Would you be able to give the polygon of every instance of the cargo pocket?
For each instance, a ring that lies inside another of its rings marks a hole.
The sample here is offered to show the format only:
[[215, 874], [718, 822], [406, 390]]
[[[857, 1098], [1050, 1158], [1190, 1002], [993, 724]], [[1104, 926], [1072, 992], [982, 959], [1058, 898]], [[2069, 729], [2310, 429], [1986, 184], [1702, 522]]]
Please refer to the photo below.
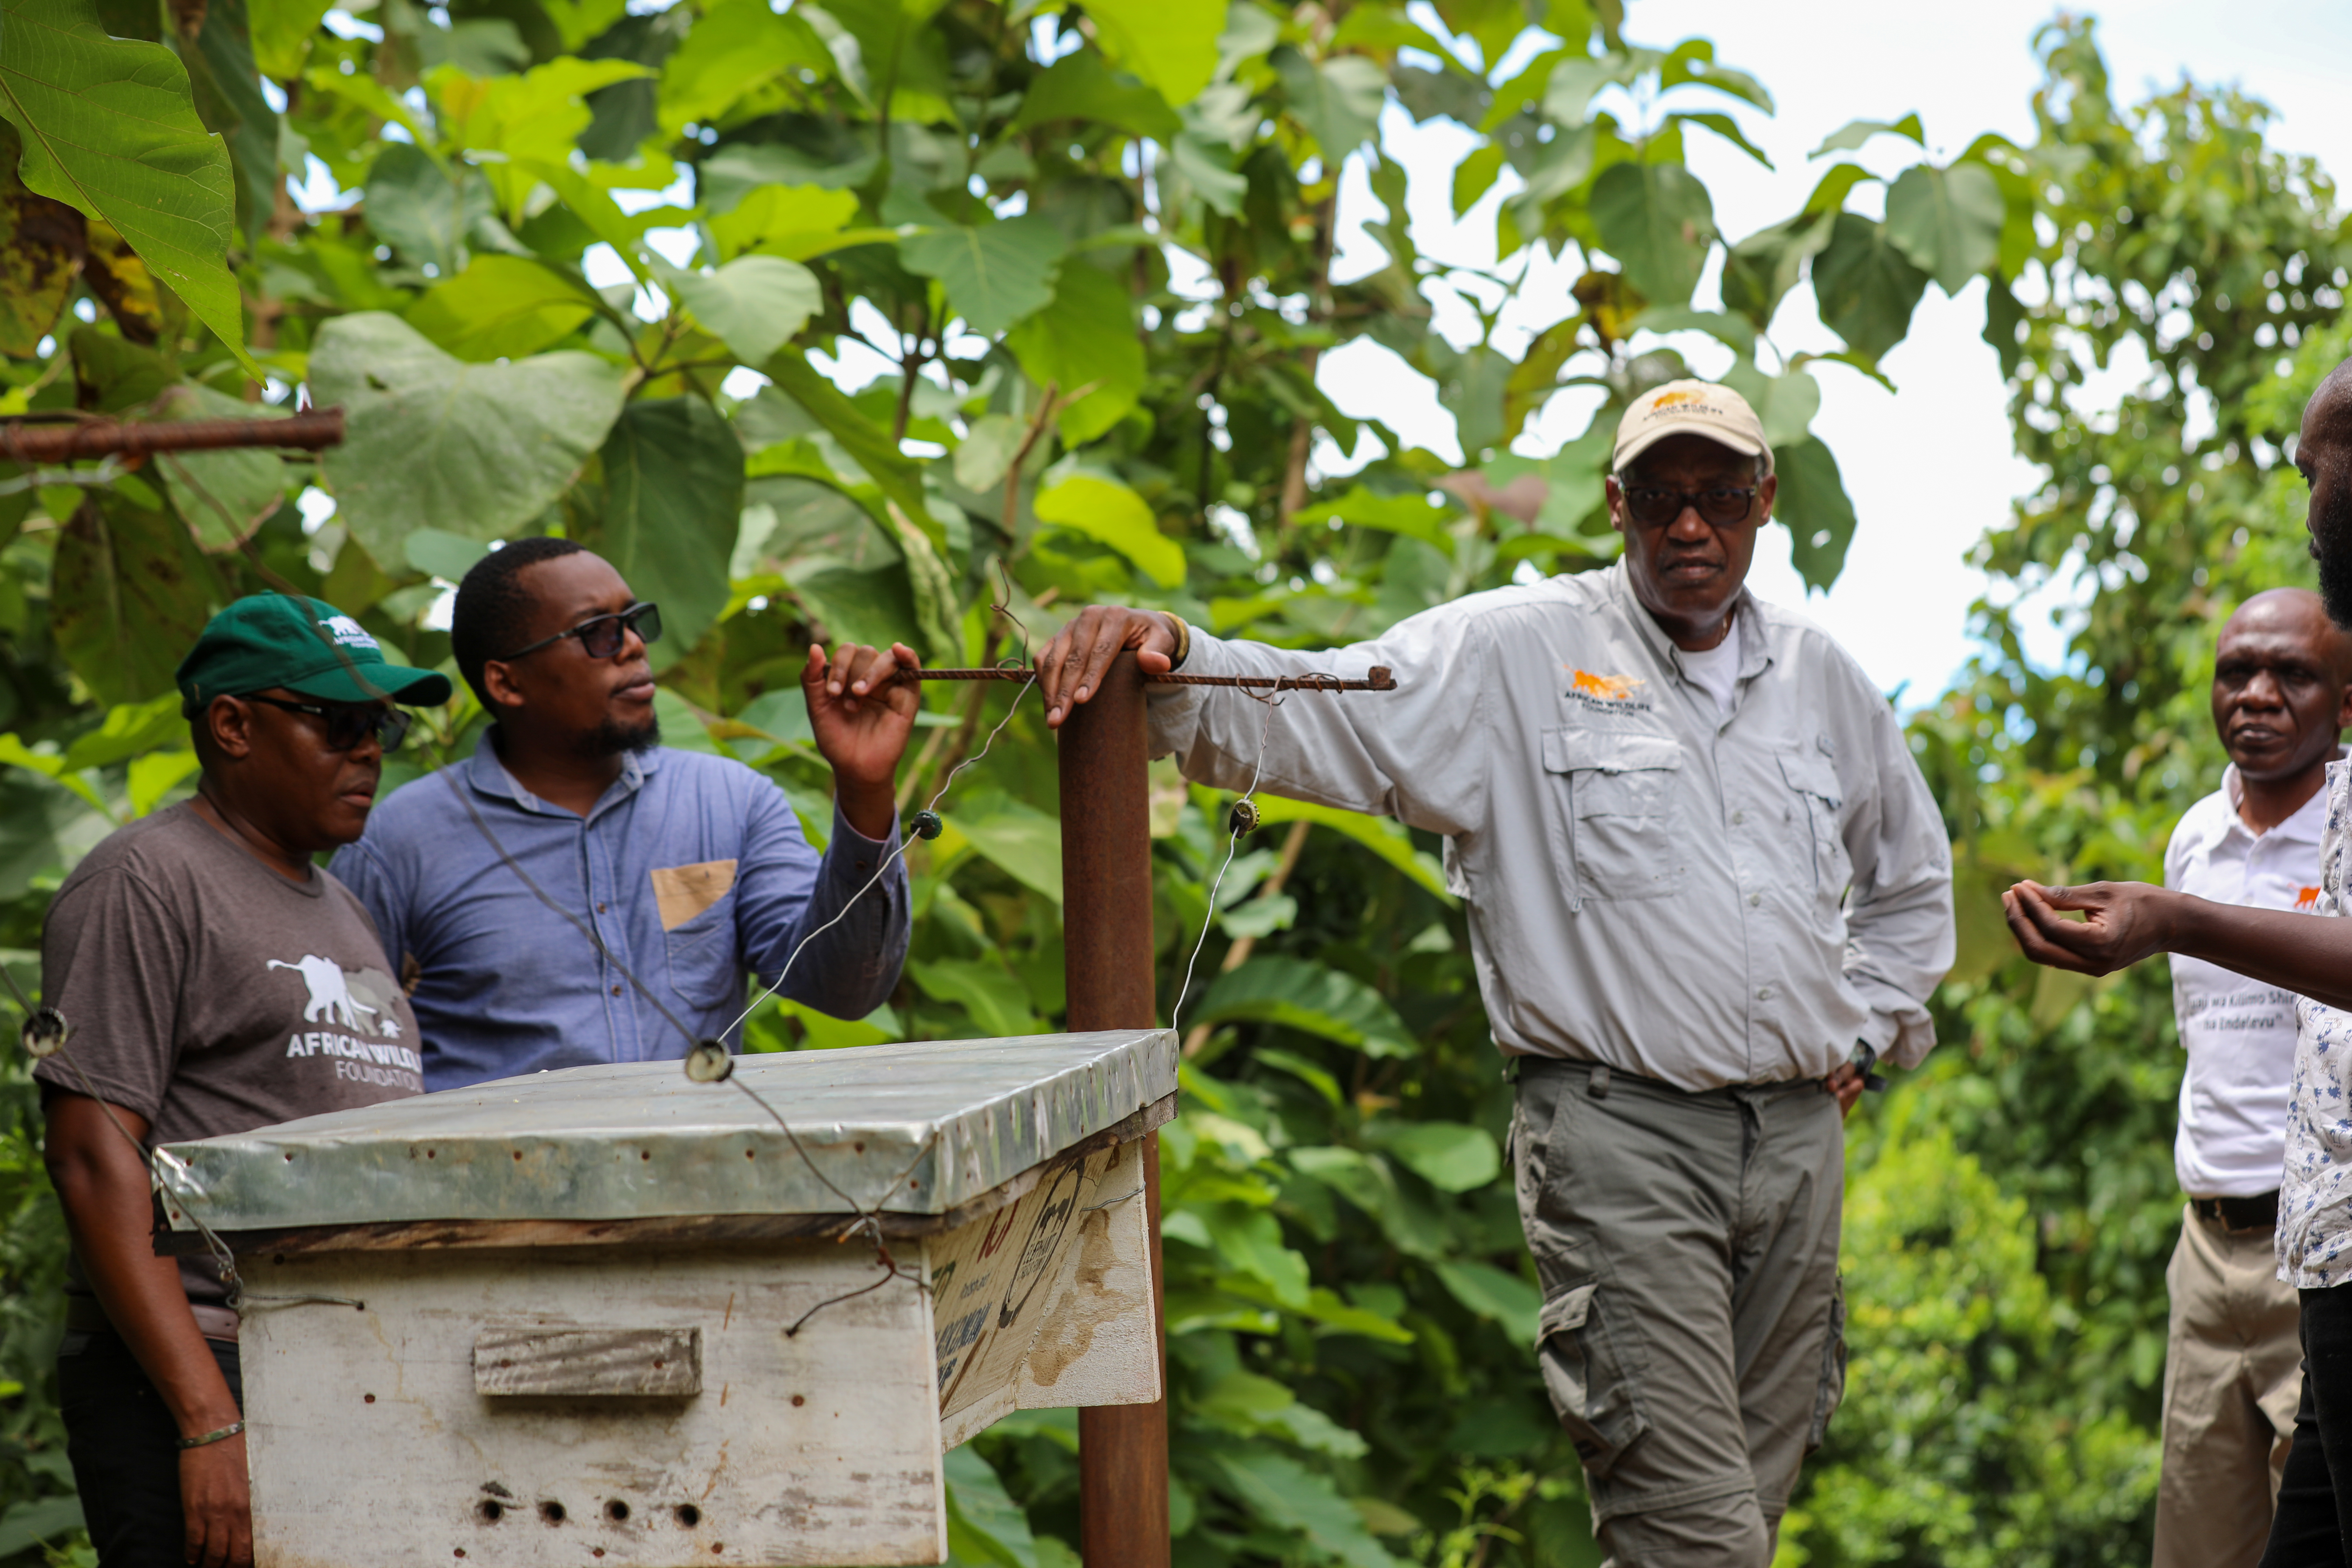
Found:
[[1842, 900], [1852, 877], [1852, 864], [1843, 841], [1841, 814], [1843, 789], [1828, 757], [1810, 749], [1780, 752], [1779, 763], [1785, 784], [1794, 795], [1791, 847], [1800, 861], [1811, 868], [1816, 898], [1834, 904]]
[[1543, 765], [1555, 778], [1555, 803], [1580, 898], [1628, 900], [1669, 897], [1683, 891], [1687, 878], [1686, 847], [1676, 840], [1675, 780], [1683, 761], [1680, 744], [1670, 736], [1560, 728], [1543, 732]]
[[1538, 1353], [1542, 1374], [1554, 1408], [1587, 1468], [1595, 1478], [1605, 1478], [1620, 1454], [1648, 1428], [1626, 1359], [1612, 1338], [1610, 1327], [1596, 1305], [1597, 1282], [1578, 1286], [1546, 1302], [1538, 1320]]
[[1814, 1408], [1806, 1443], [1808, 1455], [1822, 1446], [1831, 1418], [1842, 1402], [1845, 1385], [1847, 1355], [1845, 1334], [1846, 1312], [1841, 1276], [1834, 1281], [1829, 1334], [1823, 1351]]

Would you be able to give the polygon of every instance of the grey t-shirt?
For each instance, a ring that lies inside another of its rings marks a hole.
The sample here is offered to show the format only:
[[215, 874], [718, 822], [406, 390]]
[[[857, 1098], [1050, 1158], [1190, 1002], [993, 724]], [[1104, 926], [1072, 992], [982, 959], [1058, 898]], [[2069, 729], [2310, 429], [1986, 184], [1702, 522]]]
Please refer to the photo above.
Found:
[[[40, 1062], [34, 1075], [51, 1089], [98, 1096], [148, 1121], [152, 1145], [216, 1136], [422, 1092], [415, 1023], [362, 905], [332, 876], [314, 868], [307, 884], [292, 883], [182, 804], [131, 825], [103, 840], [68, 878], [53, 901], [43, 933], [43, 1001], [63, 1013], [71, 1031], [67, 1055]], [[219, 1303], [226, 1294], [210, 1260], [183, 1259], [182, 1277], [192, 1301]], [[77, 1260], [69, 1288], [88, 1289]]]

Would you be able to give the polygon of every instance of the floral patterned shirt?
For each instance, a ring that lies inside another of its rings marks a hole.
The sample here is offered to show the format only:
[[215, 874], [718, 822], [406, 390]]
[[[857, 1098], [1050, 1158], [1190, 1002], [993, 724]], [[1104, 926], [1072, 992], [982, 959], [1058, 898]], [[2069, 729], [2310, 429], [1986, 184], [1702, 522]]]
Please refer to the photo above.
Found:
[[[2301, 1289], [2330, 1288], [2352, 1279], [2352, 1014], [2302, 998], [2298, 1000], [2298, 1037], [2279, 1205], [2276, 1252], [2280, 1279]], [[2345, 873], [2347, 818], [2352, 818], [2352, 763], [2338, 761], [2327, 766], [2326, 803], [2320, 857], [2320, 894], [2314, 912], [2330, 917], [2346, 914]]]

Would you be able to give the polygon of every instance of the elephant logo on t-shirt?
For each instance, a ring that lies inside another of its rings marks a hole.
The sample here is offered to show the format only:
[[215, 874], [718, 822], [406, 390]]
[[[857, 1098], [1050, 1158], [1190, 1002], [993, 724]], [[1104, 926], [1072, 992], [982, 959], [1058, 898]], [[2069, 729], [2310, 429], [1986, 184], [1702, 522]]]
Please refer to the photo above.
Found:
[[293, 964], [271, 959], [267, 965], [271, 970], [289, 970], [299, 973], [309, 989], [309, 998], [302, 1014], [305, 1021], [331, 1023], [349, 1029], [374, 1028], [361, 1019], [363, 1013], [372, 1020], [380, 1009], [359, 1003], [352, 995], [344, 970], [331, 959], [308, 954]]

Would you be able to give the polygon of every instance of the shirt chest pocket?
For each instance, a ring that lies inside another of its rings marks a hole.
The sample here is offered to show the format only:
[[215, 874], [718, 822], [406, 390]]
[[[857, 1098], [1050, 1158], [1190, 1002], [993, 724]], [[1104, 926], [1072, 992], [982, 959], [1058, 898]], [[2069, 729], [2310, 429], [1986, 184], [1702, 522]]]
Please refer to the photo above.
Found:
[[1552, 783], [1557, 843], [1574, 879], [1575, 903], [1586, 899], [1622, 900], [1664, 898], [1683, 891], [1687, 880], [1687, 847], [1680, 840], [1677, 787], [1684, 761], [1681, 745], [1669, 736], [1563, 729], [1544, 731], [1542, 763]]
[[655, 869], [649, 874], [663, 926], [670, 986], [677, 995], [695, 1007], [708, 1009], [740, 1001], [744, 983], [738, 963], [732, 896], [738, 862], [730, 859]]
[[1815, 752], [1800, 750], [1779, 753], [1780, 777], [1792, 796], [1791, 849], [1811, 873], [1815, 896], [1834, 902], [1842, 900], [1852, 877], [1852, 864], [1842, 837], [1843, 788], [1829, 758]]

